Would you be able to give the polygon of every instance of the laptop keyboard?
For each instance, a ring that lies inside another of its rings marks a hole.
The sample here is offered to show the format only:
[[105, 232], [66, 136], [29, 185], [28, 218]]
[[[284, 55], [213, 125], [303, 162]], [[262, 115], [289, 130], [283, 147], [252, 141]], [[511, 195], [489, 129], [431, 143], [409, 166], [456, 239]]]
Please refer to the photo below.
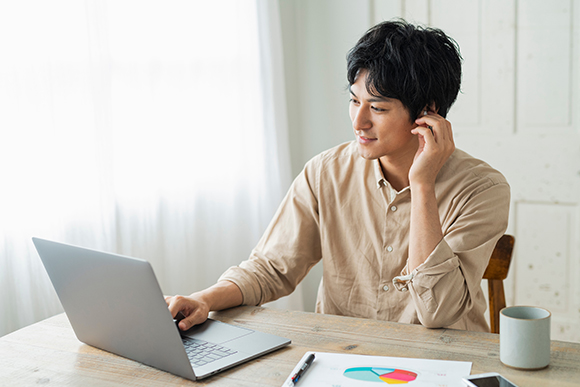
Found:
[[196, 366], [201, 366], [233, 354], [237, 352], [226, 347], [221, 346], [217, 344], [211, 343], [201, 340], [188, 337], [182, 337], [182, 339], [186, 352], [191, 363]]

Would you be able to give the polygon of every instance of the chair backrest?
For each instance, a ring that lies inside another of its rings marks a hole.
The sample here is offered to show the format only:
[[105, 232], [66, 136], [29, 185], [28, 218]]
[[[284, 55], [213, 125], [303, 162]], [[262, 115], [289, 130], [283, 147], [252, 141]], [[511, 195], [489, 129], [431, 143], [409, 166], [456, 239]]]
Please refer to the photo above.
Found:
[[515, 239], [513, 236], [505, 234], [498, 241], [491, 256], [488, 266], [483, 276], [483, 278], [488, 280], [488, 295], [489, 301], [490, 329], [492, 333], [499, 333], [499, 313], [506, 305], [504, 288], [503, 284], [503, 280], [507, 277], [513, 251]]

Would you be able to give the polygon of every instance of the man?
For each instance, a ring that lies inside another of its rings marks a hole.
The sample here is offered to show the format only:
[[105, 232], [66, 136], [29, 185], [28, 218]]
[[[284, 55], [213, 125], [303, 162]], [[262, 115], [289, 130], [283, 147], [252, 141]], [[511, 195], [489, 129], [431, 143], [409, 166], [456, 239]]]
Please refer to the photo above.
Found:
[[417, 27], [402, 21], [382, 23], [370, 29], [348, 54], [348, 78], [351, 97], [349, 111], [356, 140], [328, 150], [310, 160], [293, 184], [270, 225], [247, 261], [224, 272], [216, 285], [187, 297], [167, 297], [168, 306], [174, 317], [180, 310], [187, 317], [179, 323], [180, 330], [205, 321], [210, 310], [219, 310], [240, 305], [259, 305], [291, 293], [316, 263], [323, 259], [323, 275], [317, 299], [317, 312], [422, 324], [427, 327], [446, 327], [469, 330], [490, 331], [484, 316], [486, 306], [480, 283], [494, 246], [507, 227], [509, 203], [509, 187], [504, 177], [485, 163], [455, 149], [451, 124], [445, 118], [460, 89], [461, 59], [456, 43], [439, 30]]

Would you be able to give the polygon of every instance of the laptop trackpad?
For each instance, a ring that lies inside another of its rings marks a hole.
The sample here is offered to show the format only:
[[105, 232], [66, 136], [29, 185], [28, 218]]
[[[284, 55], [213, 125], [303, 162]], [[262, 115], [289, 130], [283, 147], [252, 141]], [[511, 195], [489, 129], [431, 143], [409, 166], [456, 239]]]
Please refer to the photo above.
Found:
[[223, 323], [219, 321], [208, 319], [204, 323], [197, 325], [182, 333], [182, 335], [214, 343], [221, 344], [239, 337], [253, 333], [254, 331], [228, 324]]

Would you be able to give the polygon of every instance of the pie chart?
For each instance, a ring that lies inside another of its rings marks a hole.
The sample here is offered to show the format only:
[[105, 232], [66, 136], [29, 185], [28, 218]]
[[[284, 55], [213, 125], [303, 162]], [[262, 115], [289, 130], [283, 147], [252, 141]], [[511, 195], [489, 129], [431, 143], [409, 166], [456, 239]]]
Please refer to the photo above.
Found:
[[410, 371], [401, 369], [391, 368], [367, 367], [355, 367], [353, 368], [349, 368], [344, 371], [344, 376], [351, 379], [362, 381], [382, 383], [393, 384], [406, 384], [417, 379], [417, 373]]

